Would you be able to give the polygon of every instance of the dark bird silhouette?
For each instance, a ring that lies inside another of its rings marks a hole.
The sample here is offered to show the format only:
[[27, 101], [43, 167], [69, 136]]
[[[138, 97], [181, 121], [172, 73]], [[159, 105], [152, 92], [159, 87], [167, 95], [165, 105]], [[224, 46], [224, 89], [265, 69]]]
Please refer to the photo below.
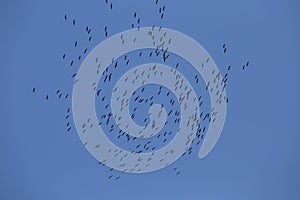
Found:
[[67, 20], [67, 15], [64, 15], [64, 19]]
[[32, 91], [34, 94], [36, 89], [34, 88], [33, 88]]
[[75, 25], [75, 19], [73, 19], [73, 25]]
[[102, 90], [98, 90], [97, 92], [97, 96], [99, 96], [99, 95], [101, 91]]

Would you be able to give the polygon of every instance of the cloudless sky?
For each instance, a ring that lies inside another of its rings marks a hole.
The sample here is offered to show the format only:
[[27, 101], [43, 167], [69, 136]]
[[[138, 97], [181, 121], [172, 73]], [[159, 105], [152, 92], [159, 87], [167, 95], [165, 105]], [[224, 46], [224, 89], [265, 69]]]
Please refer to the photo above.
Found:
[[[299, 66], [300, 46], [300, 25], [299, 2], [295, 0], [259, 0], [245, 1], [189, 0], [159, 0], [159, 6], [166, 5], [164, 20], [160, 19], [154, 0], [112, 0], [113, 10], [102, 0], [87, 0], [83, 1], [59, 0], [46, 1], [42, 0], [0, 0], [0, 56], [1, 60], [0, 85], [1, 92], [0, 105], [0, 199], [6, 200], [25, 199], [38, 200], [83, 199], [206, 199], [210, 200], [221, 199], [271, 199], [276, 200], [287, 199], [296, 200], [300, 199], [300, 121]], [[170, 167], [152, 173], [139, 175], [116, 173], [122, 177], [118, 181], [108, 179], [109, 169], [101, 166], [85, 149], [76, 132], [71, 118], [72, 128], [71, 134], [66, 132], [66, 110], [71, 104], [70, 99], [61, 101], [54, 97], [58, 87], [66, 94], [71, 92], [73, 82], [71, 76], [81, 66], [79, 61], [71, 67], [61, 59], [64, 52], [71, 55], [79, 54], [78, 50], [73, 49], [74, 41], [78, 39], [80, 48], [87, 47], [89, 51], [104, 40], [104, 27], [108, 26], [109, 36], [130, 29], [134, 11], [140, 16], [142, 26], [160, 25], [184, 33], [199, 42], [209, 53], [221, 71], [225, 72], [228, 65], [233, 65], [227, 90], [229, 101], [225, 125], [221, 136], [213, 151], [204, 159], [200, 161], [196, 155], [181, 158]], [[87, 25], [92, 28], [93, 41], [88, 43], [84, 30]], [[63, 19], [65, 14], [71, 19], [76, 19], [76, 27]], [[172, 167], [179, 167], [182, 173], [176, 177]], [[242, 67], [248, 59], [251, 65], [243, 72]], [[227, 44], [228, 52], [224, 55], [222, 48], [223, 43]], [[49, 94], [49, 101], [45, 101], [45, 94]], [[36, 94], [31, 93], [34, 86], [37, 90]]]

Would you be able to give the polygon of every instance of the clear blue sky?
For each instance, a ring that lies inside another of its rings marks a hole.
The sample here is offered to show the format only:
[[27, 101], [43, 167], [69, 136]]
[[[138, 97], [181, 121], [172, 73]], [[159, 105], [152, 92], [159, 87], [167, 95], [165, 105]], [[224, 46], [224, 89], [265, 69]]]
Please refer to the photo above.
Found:
[[[43, 200], [78, 199], [186, 199], [271, 199], [276, 200], [287, 199], [296, 200], [300, 199], [300, 134], [299, 119], [300, 107], [299, 80], [297, 76], [300, 72], [299, 58], [300, 52], [300, 25], [299, 2], [295, 0], [280, 1], [263, 0], [241, 1], [235, 0], [223, 1], [209, 0], [201, 1], [159, 0], [159, 5], [166, 5], [164, 20], [160, 20], [157, 7], [154, 0], [137, 1], [139, 0], [111, 0], [113, 7], [112, 12], [103, 0], [88, 0], [84, 1], [58, 0], [49, 1], [35, 0], [22, 1], [18, 0], [0, 0], [0, 56], [1, 60], [0, 87], [1, 91], [0, 162], [0, 199], [11, 200], [20, 199]], [[71, 56], [80, 54], [78, 49], [73, 48], [74, 41], [78, 39], [80, 48], [87, 47], [89, 51], [104, 39], [104, 27], [108, 26], [109, 36], [131, 28], [134, 10], [141, 18], [141, 26], [159, 25], [182, 32], [198, 41], [209, 53], [223, 73], [230, 63], [233, 69], [229, 80], [227, 92], [230, 98], [225, 125], [221, 137], [213, 151], [203, 160], [199, 160], [196, 155], [185, 157], [175, 162], [171, 167], [152, 173], [141, 175], [123, 174], [116, 172], [112, 176], [122, 176], [118, 181], [108, 179], [110, 173], [108, 168], [99, 166], [97, 162], [86, 150], [81, 143], [70, 118], [72, 129], [71, 133], [66, 132], [66, 110], [71, 104], [70, 100], [57, 100], [54, 94], [59, 87], [64, 94], [70, 93], [72, 86], [72, 76], [80, 65], [78, 61], [71, 67], [61, 59], [64, 52]], [[93, 41], [88, 43], [84, 30], [87, 25], [92, 28]], [[76, 18], [76, 27], [63, 19], [66, 13], [69, 19]], [[172, 167], [179, 167], [182, 173], [176, 177]], [[244, 71], [240, 70], [248, 59], [251, 65]], [[222, 51], [223, 42], [227, 45], [228, 51], [225, 56]], [[31, 94], [34, 86], [37, 91], [35, 95]], [[49, 94], [49, 101], [45, 101], [45, 94]]]

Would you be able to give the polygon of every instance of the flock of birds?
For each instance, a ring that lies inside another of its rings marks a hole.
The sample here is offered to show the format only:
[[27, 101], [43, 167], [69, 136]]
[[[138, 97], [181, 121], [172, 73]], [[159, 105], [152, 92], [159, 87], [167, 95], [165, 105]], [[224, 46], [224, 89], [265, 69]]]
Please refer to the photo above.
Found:
[[[146, 138], [140, 138], [132, 136], [119, 128], [117, 123], [118, 119], [114, 119], [108, 94], [111, 94], [115, 83], [120, 77], [124, 69], [124, 73], [139, 63], [139, 59], [150, 61], [161, 61], [168, 64], [173, 65], [174, 71], [178, 70], [182, 72], [186, 71], [187, 63], [182, 64], [182, 60], [166, 50], [154, 49], [156, 50], [142, 50], [138, 52], [131, 52], [116, 59], [107, 68], [100, 78], [96, 93], [96, 109], [99, 122], [98, 126], [101, 126], [106, 132], [107, 137], [121, 147], [130, 151], [137, 153], [151, 152], [162, 147], [170, 141], [175, 135], [181, 121], [181, 111], [179, 105], [183, 99], [176, 99], [176, 97], [168, 88], [159, 85], [155, 85], [139, 87], [132, 95], [129, 102], [122, 102], [122, 104], [130, 104], [129, 108], [131, 119], [142, 126], [147, 126], [150, 121], [149, 116], [145, 114], [153, 104], [162, 102], [167, 112], [167, 120], [160, 132], [152, 137]], [[202, 111], [200, 114], [201, 124], [197, 129], [196, 137], [193, 139], [192, 144], [182, 156], [192, 155], [194, 148], [201, 144], [205, 136], [205, 132], [210, 123], [213, 123], [217, 114], [206, 101], [209, 99], [207, 94], [198, 94], [197, 98], [193, 101], [198, 101]], [[207, 90], [214, 91], [220, 97], [218, 100], [220, 104], [223, 100], [228, 104], [228, 96], [222, 96], [222, 93], [226, 87], [231, 69], [229, 64], [227, 71], [223, 77], [219, 74], [212, 72], [215, 78], [204, 85], [200, 74], [195, 73], [192, 81], [194, 85], [201, 87], [201, 84]], [[80, 55], [75, 57], [63, 52], [62, 60], [68, 63], [71, 67], [79, 63], [84, 59], [88, 52], [88, 48], [83, 48]], [[45, 100], [49, 101], [51, 96], [61, 99], [70, 100], [70, 94], [62, 92], [60, 88], [52, 93], [45, 94]], [[70, 104], [66, 109], [66, 113], [65, 117], [66, 123], [66, 132], [71, 133], [72, 127], [71, 119], [72, 117]], [[136, 11], [133, 14], [133, 23], [131, 23], [131, 28], [141, 28], [141, 18]], [[158, 13], [161, 20], [165, 17], [166, 5], [160, 5], [159, 0], [155, 0], [155, 3], [158, 7]], [[116, 172], [110, 167], [108, 179], [120, 180], [120, 172]], [[91, 42], [93, 38], [91, 34], [93, 29], [86, 25], [85, 30], [87, 37], [87, 42]], [[76, 20], [64, 15], [64, 20], [71, 23], [72, 26], [76, 26]], [[113, 4], [107, 0], [104, 1], [110, 11], [113, 9]], [[172, 171], [178, 176], [181, 172], [178, 167], [173, 167]], [[108, 37], [108, 32], [109, 26], [104, 26], [104, 38]], [[245, 70], [249, 65], [249, 60], [242, 66], [241, 70]], [[227, 54], [227, 46], [223, 43], [223, 53]], [[76, 80], [77, 73], [72, 72], [71, 78]], [[138, 75], [147, 77], [147, 72], [143, 71]], [[79, 41], [74, 41], [74, 47], [79, 48]], [[39, 92], [37, 88], [33, 86], [32, 93]], [[154, 132], [158, 125], [156, 124], [151, 124]], [[105, 166], [105, 163], [99, 162], [100, 166]], [[158, 71], [154, 69], [152, 73], [160, 73]], [[121, 38], [123, 44], [126, 38]], [[85, 125], [83, 131], [89, 128]], [[178, 88], [183, 86], [178, 83]], [[119, 99], [120, 103], [123, 100]]]
[[[115, 116], [112, 112], [110, 105], [110, 99], [106, 98], [111, 91], [115, 91], [119, 88], [117, 87], [113, 89], [115, 82], [121, 78], [120, 76], [124, 70], [124, 73], [137, 64], [136, 60], [140, 59], [144, 59], [151, 62], [159, 61], [163, 60], [163, 54], [160, 55], [150, 50], [146, 50], [139, 52], [134, 52], [119, 58], [112, 64], [109, 66], [100, 79], [99, 84], [102, 87], [97, 88], [96, 97], [97, 95], [96, 108], [100, 117], [98, 125], [101, 125], [102, 129], [109, 133], [107, 136], [125, 149], [135, 149], [134, 151], [138, 153], [148, 152], [160, 148], [163, 144], [172, 139], [176, 133], [175, 129], [179, 126], [181, 113], [179, 104], [183, 101], [183, 98], [178, 101], [173, 93], [167, 88], [161, 85], [146, 85], [134, 91], [129, 101], [123, 98], [128, 93], [127, 89], [116, 100], [122, 106], [126, 104], [129, 106], [131, 117], [136, 123], [145, 126], [151, 122], [149, 115], [145, 115], [151, 106], [161, 102], [165, 102], [163, 105], [167, 112], [168, 121], [163, 126], [165, 127], [156, 136], [149, 139], [134, 137], [119, 128], [121, 119], [121, 115], [118, 119], [118, 113]], [[162, 75], [160, 71], [153, 66], [151, 70], [135, 71], [135, 78], [131, 79], [126, 76], [125, 78], [125, 82], [133, 83], [142, 77], [149, 78], [149, 77], [153, 71], [153, 74], [157, 73]], [[210, 119], [208, 112], [201, 111], [200, 117], [203, 117], [203, 121], [206, 121]], [[205, 130], [205, 127], [199, 129], [197, 136], [198, 139], [203, 139]], [[180, 66], [178, 62], [174, 67], [178, 70], [184, 71], [186, 65]], [[200, 108], [203, 104], [204, 97], [199, 94], [198, 100]], [[195, 75], [195, 83], [200, 87], [199, 75]], [[158, 129], [158, 122], [155, 124], [151, 124], [154, 132]], [[177, 74], [179, 85], [178, 83], [178, 88], [182, 88], [182, 82]], [[192, 147], [188, 149], [188, 154], [192, 154]], [[127, 65], [130, 56], [132, 63]], [[195, 141], [198, 146], [201, 141]], [[156, 55], [150, 58], [151, 53]], [[124, 128], [129, 129], [128, 124]], [[173, 62], [176, 58], [172, 58]], [[112, 118], [117, 118], [116, 121]], [[142, 56], [139, 55], [143, 52]], [[122, 107], [121, 110], [126, 108]]]

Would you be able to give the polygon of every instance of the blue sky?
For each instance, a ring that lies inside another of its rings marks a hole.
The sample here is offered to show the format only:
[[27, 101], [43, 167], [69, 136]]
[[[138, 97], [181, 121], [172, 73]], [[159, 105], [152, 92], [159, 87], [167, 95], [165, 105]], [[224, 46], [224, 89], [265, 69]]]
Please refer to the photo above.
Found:
[[[232, 0], [226, 1], [172, 1], [160, 0], [158, 5], [166, 5], [164, 20], [160, 19], [154, 0], [141, 1], [113, 0], [113, 11], [101, 0], [75, 1], [65, 0], [55, 1], [21, 0], [2, 1], [0, 3], [0, 33], [1, 81], [0, 172], [0, 199], [7, 199], [122, 199], [252, 199], [300, 199], [300, 151], [298, 141], [300, 141], [299, 120], [300, 105], [299, 80], [297, 76], [299, 69], [300, 41], [299, 4], [296, 0], [278, 1], [263, 0], [243, 1]], [[70, 98], [66, 100], [58, 100], [54, 94], [58, 88], [65, 94], [70, 94], [73, 86], [71, 75], [79, 69], [80, 61], [71, 67], [61, 57], [65, 52], [69, 55], [78, 55], [80, 50], [72, 48], [75, 40], [79, 40], [79, 46], [90, 50], [105, 39], [103, 27], [108, 26], [108, 36], [130, 29], [135, 10], [141, 18], [141, 26], [162, 26], [182, 32], [199, 42], [208, 52], [214, 60], [221, 72], [226, 72], [227, 65], [232, 65], [227, 91], [229, 97], [229, 101], [225, 125], [221, 136], [213, 151], [204, 160], [199, 160], [196, 154], [179, 159], [172, 166], [149, 174], [137, 175], [114, 172], [112, 176], [121, 176], [119, 180], [109, 180], [109, 168], [101, 167], [83, 146], [70, 119], [72, 129], [71, 133], [66, 132], [66, 110], [71, 104]], [[84, 30], [87, 25], [92, 29], [93, 40], [88, 42]], [[71, 21], [64, 21], [65, 14], [71, 19], [76, 19], [76, 26], [72, 26]], [[182, 172], [177, 177], [172, 169], [177, 166]], [[241, 70], [246, 61], [250, 61], [250, 65], [245, 71]], [[225, 42], [229, 51], [224, 55], [222, 47]], [[34, 86], [37, 90], [35, 94], [31, 93]], [[44, 99], [49, 93], [49, 101]]]

